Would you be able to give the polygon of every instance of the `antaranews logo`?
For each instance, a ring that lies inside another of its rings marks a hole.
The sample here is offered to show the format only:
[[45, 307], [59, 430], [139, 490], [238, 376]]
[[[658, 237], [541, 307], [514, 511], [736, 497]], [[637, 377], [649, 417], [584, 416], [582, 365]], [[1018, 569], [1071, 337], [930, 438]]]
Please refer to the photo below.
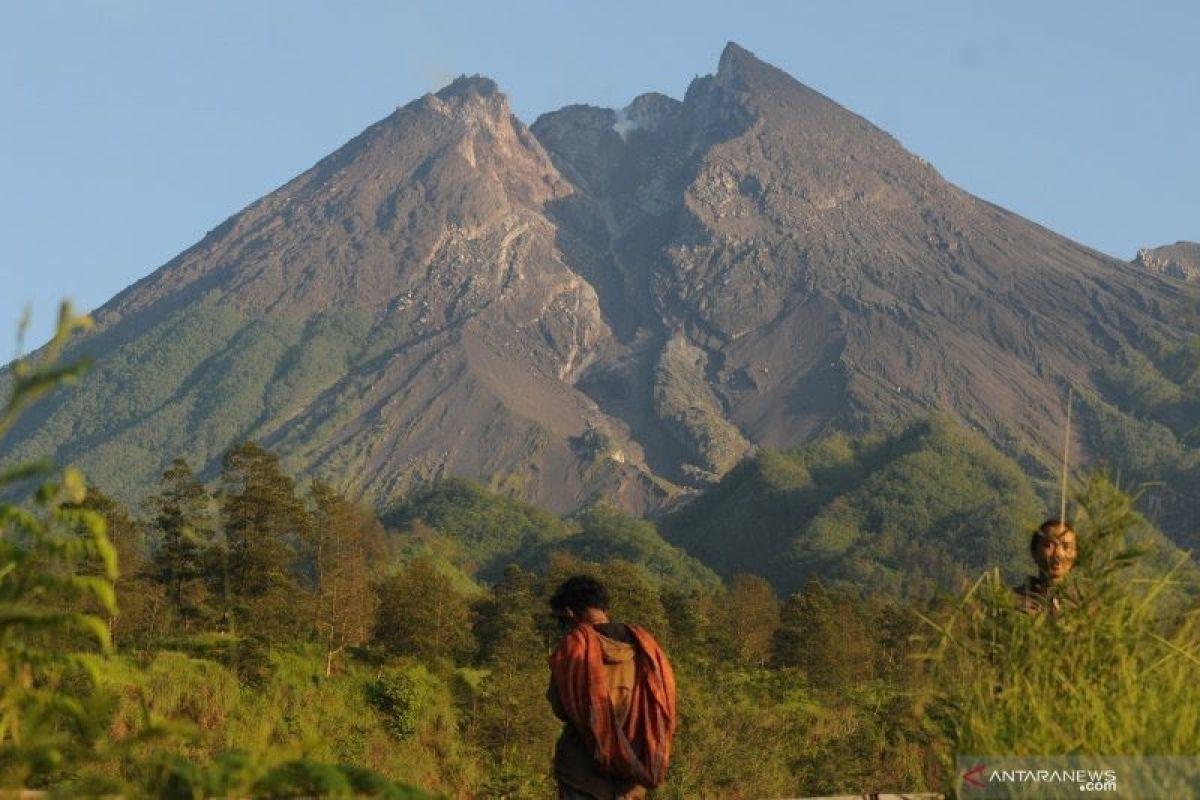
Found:
[[1072, 755], [1007, 757], [989, 756], [960, 756], [957, 760], [957, 788], [960, 796], [972, 800], [990, 798], [1138, 797], [1200, 797], [1200, 758], [1182, 757], [1117, 757]]
[[985, 788], [986, 784], [983, 781], [983, 774], [986, 768], [985, 764], [980, 763], [960, 774], [963, 782], [974, 788]]

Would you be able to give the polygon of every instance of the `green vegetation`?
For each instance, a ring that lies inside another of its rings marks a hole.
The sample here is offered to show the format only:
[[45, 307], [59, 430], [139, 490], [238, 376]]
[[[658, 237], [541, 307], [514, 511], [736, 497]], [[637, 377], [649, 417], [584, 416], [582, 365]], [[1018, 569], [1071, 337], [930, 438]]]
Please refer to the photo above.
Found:
[[589, 425], [578, 439], [577, 447], [584, 459], [589, 462], [597, 462], [611, 457], [617, 450], [616, 444], [610, 433], [603, 429]]
[[507, 561], [544, 573], [556, 554], [567, 554], [583, 561], [598, 563], [616, 560], [638, 565], [648, 580], [655, 582], [669, 582], [687, 589], [710, 588], [719, 584], [719, 579], [709, 568], [680, 549], [665, 542], [652, 523], [635, 518], [617, 509], [606, 506], [597, 506], [571, 518], [572, 532], [566, 538], [528, 542], [508, 557]]
[[763, 575], [784, 593], [796, 592], [815, 576], [828, 586], [848, 585], [905, 597], [928, 597], [935, 589], [955, 590], [966, 577], [996, 563], [1011, 577], [1019, 573], [1023, 534], [1037, 524], [1040, 511], [1034, 489], [1018, 468], [981, 438], [945, 418], [937, 417], [915, 423], [898, 432], [851, 439], [839, 435], [791, 452], [763, 451], [728, 474], [715, 488], [662, 522], [663, 535], [727, 577], [743, 571]]
[[[143, 555], [142, 526], [114, 501], [86, 487], [79, 471], [68, 468], [59, 481], [46, 481], [37, 489], [32, 505], [0, 502], [0, 789], [46, 787], [65, 796], [113, 794], [183, 797], [240, 794], [290, 796], [305, 792], [418, 798], [427, 794], [388, 780], [360, 765], [330, 765], [317, 760], [323, 756], [342, 758], [328, 746], [335, 738], [315, 730], [312, 738], [281, 737], [271, 726], [283, 708], [311, 715], [310, 725], [345, 723], [357, 714], [336, 715], [313, 699], [306, 675], [281, 696], [271, 690], [297, 671], [285, 655], [258, 654], [259, 668], [239, 672], [263, 691], [246, 695], [238, 691], [238, 679], [211, 660], [161, 651], [147, 663], [142, 649], [137, 666], [113, 652], [116, 629], [144, 644], [158, 633], [157, 649], [166, 642], [157, 611], [187, 619], [195, 607], [182, 602], [183, 566], [189, 564], [181, 516], [169, 513], [179, 496], [159, 500], [157, 521], [178, 535], [154, 569]], [[86, 365], [56, 363], [73, 332], [89, 324], [63, 306], [56, 335], [37, 361], [16, 362], [7, 387], [11, 395], [0, 416], [0, 437], [7, 433], [27, 405], [57, 385], [73, 379]], [[270, 455], [243, 448], [225, 483], [239, 487], [226, 493], [226, 532], [239, 530], [247, 508], [271, 506], [251, 491], [261, 483], [247, 467], [246, 452], [270, 468]], [[0, 487], [50, 475], [51, 465], [34, 461], [9, 467], [0, 476]], [[221, 573], [226, 590], [225, 621], [231, 617], [229, 599], [238, 597], [227, 558]], [[167, 484], [174, 489], [189, 486], [188, 476], [178, 463]], [[242, 668], [249, 650], [242, 640], [230, 648]], [[141, 613], [121, 614], [117, 594]], [[275, 480], [273, 488], [291, 489], [289, 480]], [[118, 557], [130, 572], [118, 578]], [[240, 713], [245, 714], [245, 730], [235, 730]]]
[[106, 357], [76, 390], [57, 393], [20, 421], [11, 457], [20, 460], [55, 454], [58, 459], [74, 463], [90, 476], [102, 478], [106, 491], [127, 502], [139, 499], [175, 457], [185, 458], [199, 473], [216, 466], [229, 442], [263, 435], [290, 419], [334, 385], [361, 358], [370, 318], [358, 312], [332, 312], [304, 320], [248, 321], [232, 304], [210, 296], [169, 315], [150, 333], [119, 328], [105, 332], [75, 348], [102, 350]]
[[652, 524], [610, 507], [598, 506], [563, 521], [528, 503], [490, 491], [463, 479], [447, 479], [417, 490], [384, 519], [403, 532], [397, 545], [411, 557], [424, 557], [464, 588], [473, 585], [472, 577], [486, 582], [498, 579], [507, 565], [514, 564], [543, 573], [555, 554], [569, 554], [584, 560], [598, 562], [617, 559], [641, 565], [651, 580], [669, 579], [687, 587], [716, 585], [720, 579], [700, 562], [664, 541]]
[[[546, 704], [546, 656], [559, 636], [546, 600], [563, 578], [580, 572], [600, 575], [611, 590], [613, 618], [645, 625], [664, 643], [677, 668], [680, 722], [669, 779], [656, 798], [784, 796], [945, 789], [954, 753], [1194, 753], [1200, 746], [1200, 631], [1196, 624], [1197, 572], [1102, 475], [1089, 478], [1078, 493], [1082, 555], [1062, 612], [1030, 615], [1019, 610], [1007, 586], [1022, 572], [1028, 532], [1041, 515], [1033, 488], [1012, 462], [946, 418], [932, 418], [888, 434], [830, 439], [792, 452], [761, 451], [661, 526], [600, 505], [567, 520], [462, 480], [439, 481], [410, 494], [381, 520], [320, 481], [303, 491], [274, 453], [249, 440], [228, 450], [210, 487], [177, 457], [136, 513], [85, 483], [74, 469], [38, 489], [32, 502], [0, 504], [0, 788], [45, 788], [64, 795], [207, 796], [553, 797], [550, 755], [560, 727]], [[54, 365], [76, 321], [69, 314], [41, 364], [14, 367], [0, 435], [31, 400], [79, 371]], [[0, 484], [50, 475], [49, 465], [33, 463], [7, 469]]]
[[[32, 507], [0, 502], [0, 653], [0, 783], [18, 786], [74, 763], [91, 761], [103, 737], [102, 717], [107, 699], [89, 685], [91, 661], [80, 652], [62, 652], [68, 642], [80, 651], [111, 649], [111, 635], [100, 614], [83, 611], [85, 605], [97, 606], [100, 613], [115, 611], [116, 553], [109, 540], [104, 519], [94, 511], [78, 508], [87, 493], [80, 472], [68, 469], [59, 482], [47, 481], [39, 487]], [[10, 396], [0, 416], [0, 438], [6, 434], [25, 407], [60, 382], [72, 380], [84, 365], [58, 366], [57, 359], [73, 332], [88, 325], [87, 318], [76, 317], [63, 305], [56, 334], [38, 363], [20, 362], [14, 365]], [[6, 469], [0, 477], [0, 487], [23, 479], [48, 477], [50, 466], [44, 463], [24, 463]], [[95, 560], [99, 574], [84, 574], [83, 564]]]
[[1141, 352], [1126, 348], [1119, 361], [1099, 371], [1102, 385], [1108, 398], [1086, 397], [1088, 433], [1101, 460], [1126, 485], [1147, 487], [1139, 506], [1181, 546], [1194, 551], [1200, 546], [1200, 532], [1195, 524], [1200, 494], [1200, 336], [1185, 340], [1151, 339]]
[[391, 527], [410, 528], [416, 523], [449, 533], [457, 547], [455, 552], [445, 554], [461, 568], [486, 578], [496, 578], [503, 568], [506, 555], [521, 547], [560, 540], [569, 535], [570, 529], [566, 523], [534, 506], [516, 499], [496, 495], [469, 481], [458, 479], [441, 481], [414, 493], [383, 519]]
[[1165, 424], [1182, 437], [1196, 443], [1190, 436], [1200, 432], [1195, 430], [1195, 413], [1200, 405], [1200, 336], [1185, 340], [1152, 339], [1143, 353], [1129, 348], [1122, 353], [1121, 360], [1101, 370], [1100, 377], [1112, 393], [1118, 406], [1138, 418], [1155, 420]]

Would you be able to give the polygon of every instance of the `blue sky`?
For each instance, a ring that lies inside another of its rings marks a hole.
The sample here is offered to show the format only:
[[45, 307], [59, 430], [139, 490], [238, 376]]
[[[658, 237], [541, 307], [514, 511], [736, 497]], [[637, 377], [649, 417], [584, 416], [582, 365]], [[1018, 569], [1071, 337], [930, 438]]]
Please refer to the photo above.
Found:
[[1185, 2], [854, 2], [440, 2], [202, 2], [1, 0], [0, 22], [0, 362], [8, 360], [21, 310], [29, 304], [35, 314], [28, 344], [44, 338], [61, 297], [89, 310], [168, 260], [240, 208], [307, 168], [372, 122], [459, 74], [481, 73], [496, 79], [523, 121], [573, 102], [619, 107], [646, 90], [681, 97], [690, 79], [714, 71], [723, 44], [731, 39], [888, 131], [965, 189], [1111, 255], [1130, 259], [1139, 246], [1200, 239], [1200, 163], [1194, 143], [1200, 130], [1200, 4]]

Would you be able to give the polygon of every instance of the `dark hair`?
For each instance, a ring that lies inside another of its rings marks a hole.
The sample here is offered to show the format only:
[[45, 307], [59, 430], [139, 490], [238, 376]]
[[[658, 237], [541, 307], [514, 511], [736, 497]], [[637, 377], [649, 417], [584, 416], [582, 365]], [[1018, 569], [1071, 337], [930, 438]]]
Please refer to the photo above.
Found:
[[579, 616], [589, 607], [604, 611], [608, 608], [609, 599], [607, 590], [596, 578], [586, 575], [577, 575], [569, 578], [559, 586], [549, 601], [550, 608], [556, 611], [569, 609]]
[[1033, 533], [1030, 542], [1030, 552], [1035, 553], [1044, 540], [1049, 537], [1050, 531], [1057, 528], [1061, 528], [1059, 535], [1066, 532], [1075, 533], [1072, 525], [1069, 521], [1061, 520], [1057, 518], [1045, 520]]

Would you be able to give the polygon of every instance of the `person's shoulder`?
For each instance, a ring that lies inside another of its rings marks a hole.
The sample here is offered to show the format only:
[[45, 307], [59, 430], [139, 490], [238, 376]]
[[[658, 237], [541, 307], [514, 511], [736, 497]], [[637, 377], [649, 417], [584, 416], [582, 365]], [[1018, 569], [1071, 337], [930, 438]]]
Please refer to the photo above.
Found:
[[608, 621], [610, 622], [598, 623], [592, 626], [599, 634], [613, 640], [628, 644], [633, 644], [633, 638], [629, 630], [629, 626], [622, 623]]
[[551, 661], [581, 657], [587, 650], [588, 631], [589, 625], [577, 625], [563, 634], [550, 657]]

